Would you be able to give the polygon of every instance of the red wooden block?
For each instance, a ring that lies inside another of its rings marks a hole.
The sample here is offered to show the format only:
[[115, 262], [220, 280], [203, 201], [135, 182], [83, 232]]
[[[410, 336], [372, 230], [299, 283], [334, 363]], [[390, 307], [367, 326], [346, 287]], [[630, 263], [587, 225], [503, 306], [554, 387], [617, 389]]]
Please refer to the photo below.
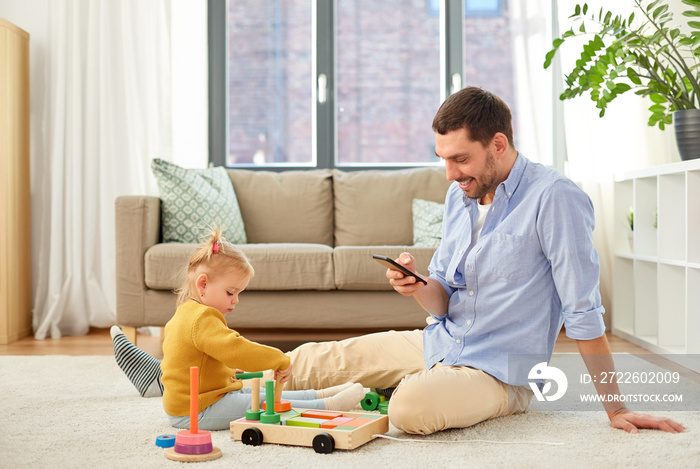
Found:
[[300, 414], [304, 417], [331, 420], [343, 416], [342, 412], [334, 412], [315, 410], [308, 410]]
[[336, 418], [328, 421], [322, 424], [321, 423], [321, 428], [330, 429], [332, 429], [338, 426], [343, 426], [355, 419], [352, 417], [338, 417]]
[[356, 428], [361, 426], [367, 423], [374, 421], [374, 419], [360, 418], [355, 418], [350, 421], [344, 424], [346, 426], [354, 427]]

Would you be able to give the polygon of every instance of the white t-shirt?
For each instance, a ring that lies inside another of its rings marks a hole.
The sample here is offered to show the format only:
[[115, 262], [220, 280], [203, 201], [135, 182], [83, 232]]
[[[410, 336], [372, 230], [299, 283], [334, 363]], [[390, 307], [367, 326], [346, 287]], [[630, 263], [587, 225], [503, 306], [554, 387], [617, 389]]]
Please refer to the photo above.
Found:
[[472, 229], [472, 235], [471, 248], [475, 245], [479, 238], [486, 217], [492, 204], [483, 205], [481, 204], [477, 204], [479, 211], [477, 219]]

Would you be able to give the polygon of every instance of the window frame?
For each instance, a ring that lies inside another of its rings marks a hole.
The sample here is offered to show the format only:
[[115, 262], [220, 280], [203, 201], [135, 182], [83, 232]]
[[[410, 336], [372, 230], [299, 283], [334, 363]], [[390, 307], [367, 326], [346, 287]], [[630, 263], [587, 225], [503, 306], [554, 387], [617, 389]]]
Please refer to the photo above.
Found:
[[[312, 2], [312, 20], [316, 26], [312, 31], [313, 50], [312, 55], [314, 83], [312, 90], [312, 119], [314, 123], [312, 138], [312, 155], [316, 164], [300, 165], [291, 164], [279, 165], [236, 165], [229, 168], [274, 171], [325, 169], [339, 169], [345, 171], [376, 169], [392, 170], [441, 165], [442, 161], [436, 158], [435, 163], [352, 165], [336, 164], [337, 147], [335, 129], [336, 123], [335, 56], [335, 0], [308, 0]], [[209, 165], [226, 167], [228, 129], [226, 60], [227, 56], [226, 25], [226, 0], [208, 0], [208, 4], [209, 122]], [[464, 65], [463, 61], [465, 0], [440, 0], [440, 102], [444, 101], [448, 95], [461, 88], [464, 81]], [[561, 75], [553, 66], [554, 82], [553, 117], [555, 125], [553, 132], [553, 167], [563, 172], [566, 162], [566, 154], [563, 128], [558, 123], [562, 114], [562, 106], [558, 98], [557, 88], [561, 88]], [[326, 75], [326, 101], [321, 104], [318, 99], [319, 76]], [[556, 16], [553, 16], [553, 30], [557, 30]], [[556, 0], [552, 0], [552, 9], [556, 14]], [[501, 8], [504, 4], [499, 0]]]
[[[346, 171], [373, 169], [403, 169], [438, 165], [442, 163], [436, 158], [435, 163], [409, 164], [342, 165], [336, 163], [337, 148], [335, 131], [336, 117], [335, 62], [335, 0], [311, 0], [312, 4], [312, 20], [317, 27], [312, 28], [314, 80], [312, 98], [314, 102], [312, 119], [315, 123], [312, 140], [312, 153], [316, 164], [302, 165], [237, 165], [230, 168], [277, 171], [321, 169], [340, 169]], [[211, 165], [226, 167], [227, 139], [228, 128], [226, 72], [227, 43], [226, 38], [226, 0], [208, 0], [209, 86], [209, 160]], [[462, 0], [440, 0], [442, 5], [440, 17], [441, 23], [440, 41], [441, 73], [440, 100], [444, 100], [448, 94], [454, 91], [454, 79], [461, 83], [463, 78], [462, 50], [463, 38], [462, 24], [463, 4]], [[326, 102], [319, 102], [319, 77], [323, 74], [326, 78]]]

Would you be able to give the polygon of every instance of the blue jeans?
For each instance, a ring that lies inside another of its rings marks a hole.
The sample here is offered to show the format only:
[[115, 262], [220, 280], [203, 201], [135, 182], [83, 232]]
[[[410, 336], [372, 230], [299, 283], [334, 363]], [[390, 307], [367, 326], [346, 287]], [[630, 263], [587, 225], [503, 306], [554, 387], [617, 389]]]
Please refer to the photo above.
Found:
[[[232, 391], [226, 394], [222, 398], [199, 413], [198, 418], [198, 429], [211, 431], [220, 430], [229, 430], [231, 421], [244, 417], [246, 410], [251, 409], [251, 388], [246, 387], [236, 391]], [[290, 401], [293, 408], [324, 410], [325, 406], [323, 399], [318, 399], [315, 390], [305, 390], [301, 391], [282, 391], [282, 398]], [[171, 425], [176, 428], [188, 429], [190, 425], [190, 416], [168, 416]], [[265, 402], [265, 392], [261, 390], [260, 402]]]

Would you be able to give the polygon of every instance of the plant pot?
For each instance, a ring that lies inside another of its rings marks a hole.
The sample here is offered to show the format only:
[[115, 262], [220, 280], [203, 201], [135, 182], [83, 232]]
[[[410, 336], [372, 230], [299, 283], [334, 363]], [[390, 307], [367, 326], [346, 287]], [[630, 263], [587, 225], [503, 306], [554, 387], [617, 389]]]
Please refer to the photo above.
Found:
[[676, 110], [673, 117], [676, 141], [681, 158], [683, 161], [700, 158], [700, 109]]
[[634, 253], [634, 238], [633, 233], [631, 230], [628, 234], [628, 240], [631, 254], [632, 253]]

